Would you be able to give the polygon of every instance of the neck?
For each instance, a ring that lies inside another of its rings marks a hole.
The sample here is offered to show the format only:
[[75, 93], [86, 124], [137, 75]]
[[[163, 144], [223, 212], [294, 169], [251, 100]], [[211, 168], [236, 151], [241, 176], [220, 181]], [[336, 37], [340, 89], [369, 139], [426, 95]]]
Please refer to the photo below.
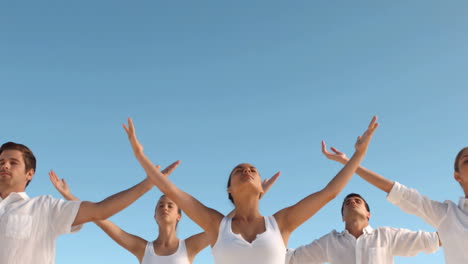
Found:
[[347, 231], [355, 237], [357, 238], [363, 234], [363, 230], [367, 225], [368, 227], [368, 220], [366, 219], [361, 219], [355, 218], [357, 219], [352, 219], [345, 222], [345, 227]]
[[0, 186], [0, 196], [3, 200], [4, 199], [10, 195], [10, 193], [15, 192], [24, 192], [24, 189], [20, 190], [11, 189], [7, 188], [1, 188]]
[[238, 218], [251, 219], [256, 218], [261, 216], [259, 212], [259, 200], [258, 196], [254, 195], [248, 195], [250, 196], [246, 196], [240, 197], [235, 199], [235, 213], [234, 218]]
[[167, 245], [178, 241], [178, 239], [176, 235], [176, 231], [175, 226], [169, 224], [167, 225], [158, 225], [159, 232], [158, 236], [156, 240], [159, 244]]
[[464, 192], [465, 198], [468, 198], [468, 185], [464, 186], [466, 185], [463, 185], [461, 186]]

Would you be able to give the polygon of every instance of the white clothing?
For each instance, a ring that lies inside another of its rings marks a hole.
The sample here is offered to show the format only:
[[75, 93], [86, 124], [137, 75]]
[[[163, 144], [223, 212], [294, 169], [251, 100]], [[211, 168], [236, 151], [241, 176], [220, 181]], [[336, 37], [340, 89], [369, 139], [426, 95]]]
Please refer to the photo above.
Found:
[[398, 206], [405, 212], [419, 216], [427, 223], [437, 229], [438, 233], [444, 249], [445, 261], [448, 264], [468, 264], [468, 199], [461, 197], [458, 206], [451, 201], [440, 202], [431, 200], [427, 197], [420, 194], [415, 189], [410, 189], [396, 181], [387, 197], [388, 201]]
[[148, 242], [146, 246], [144, 255], [141, 264], [190, 264], [190, 262], [187, 253], [185, 242], [184, 240], [179, 240], [179, 244], [176, 252], [170, 255], [166, 256], [160, 256], [155, 253], [154, 248], [153, 242]]
[[333, 231], [307, 245], [299, 247], [295, 250], [288, 250], [287, 259], [286, 263], [293, 264], [305, 263], [310, 264], [328, 263], [333, 264], [393, 264], [393, 256], [413, 256], [422, 251], [429, 253], [433, 253], [439, 248], [438, 237], [435, 232], [424, 232], [420, 231], [416, 232], [405, 229], [401, 229], [388, 227], [381, 227], [374, 229], [368, 226], [363, 229], [363, 234], [357, 238], [352, 235], [346, 230], [342, 232]]
[[56, 199], [50, 196], [42, 196], [31, 198], [24, 192], [17, 193], [13, 192], [8, 195], [5, 199], [0, 198], [0, 263], [5, 264], [53, 264], [55, 257], [55, 239], [61, 234], [77, 231], [81, 226], [76, 227], [72, 230], [72, 224], [77, 214], [81, 201], [67, 201]]
[[218, 237], [216, 242], [212, 249], [212, 253], [216, 264], [284, 264], [285, 258], [286, 250], [279, 228], [273, 215], [268, 217], [264, 217], [265, 225], [265, 232], [258, 234], [256, 238], [250, 243], [243, 238], [240, 234], [233, 233], [231, 228], [232, 218], [224, 217], [220, 224]]

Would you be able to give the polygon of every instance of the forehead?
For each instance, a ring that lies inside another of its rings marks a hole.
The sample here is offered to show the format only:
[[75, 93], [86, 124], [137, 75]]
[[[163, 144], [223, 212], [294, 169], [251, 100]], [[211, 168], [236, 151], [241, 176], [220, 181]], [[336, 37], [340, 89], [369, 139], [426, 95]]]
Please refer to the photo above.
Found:
[[357, 196], [352, 196], [354, 197], [350, 197], [346, 198], [344, 202], [351, 201], [352, 200], [356, 200], [365, 201], [363, 199]]
[[256, 167], [251, 164], [247, 163], [242, 163], [238, 165], [232, 170], [240, 169], [249, 168], [254, 168]]
[[16, 150], [5, 150], [1, 153], [0, 154], [0, 160], [16, 160], [23, 161], [22, 153], [20, 151]]
[[158, 201], [158, 204], [163, 203], [174, 203], [171, 199], [166, 196], [161, 197]]
[[468, 148], [465, 148], [465, 149], [462, 153], [460, 157], [460, 159], [464, 159], [464, 158], [468, 157]]

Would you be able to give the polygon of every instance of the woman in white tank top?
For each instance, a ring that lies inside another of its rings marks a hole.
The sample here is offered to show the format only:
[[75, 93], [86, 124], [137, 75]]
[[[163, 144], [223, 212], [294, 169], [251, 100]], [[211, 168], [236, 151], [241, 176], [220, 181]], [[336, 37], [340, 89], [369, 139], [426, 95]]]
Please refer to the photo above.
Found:
[[[354, 173], [365, 154], [367, 147], [374, 132], [378, 125], [374, 116], [363, 136], [359, 136], [355, 146], [356, 150], [353, 156], [340, 172], [333, 178], [325, 188], [308, 196], [292, 206], [280, 210], [271, 217], [263, 217], [259, 212], [259, 198], [264, 192], [259, 174], [256, 168], [250, 164], [244, 163], [237, 166], [231, 172], [228, 182], [228, 193], [235, 206], [235, 215], [231, 218], [226, 217], [217, 211], [207, 207], [191, 196], [178, 188], [143, 154], [143, 148], [136, 137], [135, 130], [131, 119], [128, 120], [128, 127], [124, 125], [135, 155], [153, 183], [165, 194], [178, 204], [185, 213], [204, 230], [208, 238], [216, 264], [284, 264], [286, 247], [290, 234], [300, 225], [312, 216], [323, 206], [338, 195]], [[322, 142], [322, 151], [325, 150], [325, 143]], [[272, 179], [279, 177], [278, 172]]]
[[[182, 216], [180, 208], [170, 199], [166, 195], [162, 195], [156, 205], [154, 217], [158, 226], [159, 231], [158, 236], [154, 241], [148, 241], [138, 236], [127, 233], [109, 220], [98, 221], [94, 222], [116, 242], [135, 256], [141, 264], [188, 264], [192, 263], [195, 256], [198, 253], [209, 244], [208, 236], [204, 232], [192, 236], [184, 240], [180, 240], [176, 235], [176, 228], [178, 223]], [[55, 173], [50, 173], [50, 178], [55, 187], [62, 195], [66, 200], [79, 200], [71, 192], [65, 180], [60, 180]], [[162, 173], [167, 176], [178, 164], [174, 164], [165, 169]]]

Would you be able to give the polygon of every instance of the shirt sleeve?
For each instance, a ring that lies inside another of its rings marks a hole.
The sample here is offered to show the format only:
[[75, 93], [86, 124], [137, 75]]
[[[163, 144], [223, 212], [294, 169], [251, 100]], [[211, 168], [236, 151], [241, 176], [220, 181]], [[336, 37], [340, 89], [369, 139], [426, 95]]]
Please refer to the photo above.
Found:
[[326, 250], [322, 247], [321, 242], [322, 238], [318, 240], [315, 240], [311, 243], [300, 247], [296, 249], [288, 249], [286, 257], [286, 264], [299, 264], [303, 263], [314, 264], [319, 264], [327, 262]]
[[80, 207], [81, 201], [66, 201], [61, 199], [57, 199], [49, 196], [48, 198], [49, 207], [48, 205], [49, 212], [48, 216], [50, 225], [52, 229], [56, 235], [75, 232], [81, 229], [82, 225], [72, 226], [77, 214]]
[[433, 227], [438, 228], [441, 222], [446, 215], [448, 208], [448, 204], [435, 201], [432, 200], [427, 197], [420, 194], [415, 190], [407, 187], [397, 182], [395, 182], [392, 188], [387, 197], [388, 201], [397, 206], [405, 212], [411, 214], [415, 215], [423, 219], [427, 223]]
[[439, 249], [439, 240], [438, 236], [436, 232], [412, 231], [407, 229], [391, 228], [387, 228], [387, 230], [390, 234], [390, 238], [392, 242], [392, 251], [394, 256], [403, 256], [407, 257], [414, 256], [421, 252], [429, 253], [433, 253]]

